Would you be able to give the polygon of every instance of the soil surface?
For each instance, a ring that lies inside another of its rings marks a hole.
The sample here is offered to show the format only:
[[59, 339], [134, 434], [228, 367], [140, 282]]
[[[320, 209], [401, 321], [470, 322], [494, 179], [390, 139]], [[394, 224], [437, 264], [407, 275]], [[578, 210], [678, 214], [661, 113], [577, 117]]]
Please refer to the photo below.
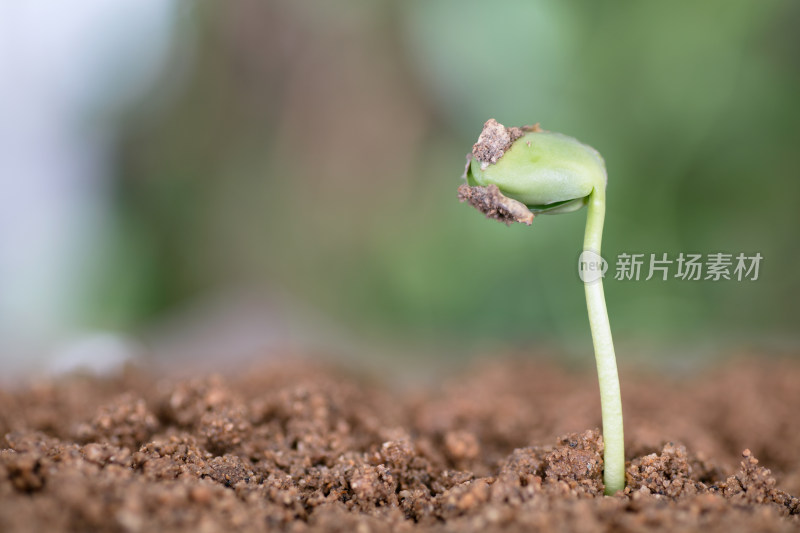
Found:
[[628, 463], [628, 489], [610, 498], [602, 495], [603, 460], [596, 378], [589, 373], [574, 373], [537, 361], [491, 361], [454, 376], [412, 388], [314, 363], [287, 362], [233, 377], [213, 376], [184, 380], [132, 371], [120, 378], [103, 380], [73, 377], [0, 394], [0, 531], [338, 531], [359, 533], [373, 531], [798, 531], [800, 523], [800, 465], [800, 362], [768, 361], [732, 363], [719, 370], [690, 376], [632, 375], [622, 376]]

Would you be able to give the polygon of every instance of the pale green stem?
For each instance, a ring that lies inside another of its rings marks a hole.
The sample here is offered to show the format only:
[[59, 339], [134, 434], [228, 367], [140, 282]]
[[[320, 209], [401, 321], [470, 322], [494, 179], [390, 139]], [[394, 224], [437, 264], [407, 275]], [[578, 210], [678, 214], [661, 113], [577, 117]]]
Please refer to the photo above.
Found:
[[[597, 367], [600, 393], [604, 444], [604, 475], [605, 493], [609, 495], [625, 488], [625, 465], [623, 421], [620, 388], [615, 355], [602, 283], [602, 278], [585, 283], [585, 293]], [[605, 189], [596, 186], [589, 198], [584, 244], [584, 249], [600, 254], [605, 211]]]

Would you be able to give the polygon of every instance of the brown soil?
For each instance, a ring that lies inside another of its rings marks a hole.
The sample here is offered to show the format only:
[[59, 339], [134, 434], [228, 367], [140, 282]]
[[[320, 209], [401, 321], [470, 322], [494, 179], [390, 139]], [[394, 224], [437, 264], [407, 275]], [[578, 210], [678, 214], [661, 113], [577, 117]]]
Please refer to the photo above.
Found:
[[800, 363], [785, 362], [741, 363], [685, 380], [660, 376], [622, 376], [629, 464], [627, 490], [613, 497], [602, 496], [602, 444], [596, 382], [591, 374], [574, 374], [537, 362], [490, 362], [431, 387], [399, 387], [310, 363], [283, 364], [233, 378], [212, 377], [178, 380], [132, 372], [116, 380], [72, 378], [0, 394], [0, 514], [0, 531], [396, 531], [796, 531], [800, 524], [800, 486]]
[[485, 122], [481, 133], [477, 142], [473, 145], [472, 154], [476, 159], [482, 163], [482, 168], [490, 164], [495, 164], [500, 159], [513, 143], [514, 141], [523, 136], [526, 132], [537, 131], [542, 131], [538, 123], [532, 126], [513, 127], [507, 128], [492, 118]]
[[467, 202], [476, 209], [485, 214], [487, 218], [494, 219], [509, 225], [516, 221], [530, 226], [534, 217], [533, 213], [521, 202], [507, 197], [502, 194], [497, 186], [492, 184], [487, 187], [477, 186], [471, 186], [463, 184], [458, 187], [458, 197], [460, 202]]

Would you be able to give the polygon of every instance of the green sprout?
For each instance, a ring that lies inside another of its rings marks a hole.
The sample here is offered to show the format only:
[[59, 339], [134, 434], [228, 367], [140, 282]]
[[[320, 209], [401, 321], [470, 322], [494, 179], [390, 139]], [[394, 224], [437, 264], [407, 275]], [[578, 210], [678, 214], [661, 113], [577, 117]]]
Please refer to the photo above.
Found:
[[568, 213], [587, 205], [588, 209], [583, 250], [579, 263], [584, 284], [600, 388], [604, 443], [604, 482], [606, 495], [625, 489], [624, 437], [620, 389], [614, 350], [602, 283], [602, 274], [605, 270], [600, 254], [605, 211], [605, 193], [607, 178], [604, 161], [597, 151], [569, 136], [542, 130], [538, 125], [507, 128], [490, 118], [485, 124], [483, 130], [468, 159], [465, 175], [467, 182], [458, 188], [459, 200], [468, 202], [487, 216], [505, 223], [519, 222], [530, 225], [535, 215]]

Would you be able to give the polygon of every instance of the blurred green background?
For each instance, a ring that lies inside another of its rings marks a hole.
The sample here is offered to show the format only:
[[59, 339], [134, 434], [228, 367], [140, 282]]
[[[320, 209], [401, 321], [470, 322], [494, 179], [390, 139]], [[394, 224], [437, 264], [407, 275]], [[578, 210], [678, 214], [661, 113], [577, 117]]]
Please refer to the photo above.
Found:
[[606, 277], [608, 307], [621, 358], [646, 353], [676, 356], [724, 350], [796, 346], [800, 311], [798, 224], [800, 117], [800, 3], [785, 1], [634, 2], [409, 0], [398, 2], [272, 0], [202, 3], [181, 11], [172, 58], [156, 89], [127, 110], [116, 166], [113, 222], [85, 320], [91, 327], [134, 331], [205, 295], [237, 286], [282, 295], [326, 317], [349, 336], [398, 354], [414, 352], [457, 354], [497, 347], [549, 347], [584, 356], [591, 349], [582, 285], [575, 272], [586, 214], [537, 218], [532, 227], [508, 227], [489, 221], [455, 199], [465, 157], [487, 117], [508, 125], [535, 123], [576, 137], [603, 153], [610, 174], [604, 256], [612, 260], [618, 253], [760, 253], [764, 257], [757, 282], [619, 281]]

